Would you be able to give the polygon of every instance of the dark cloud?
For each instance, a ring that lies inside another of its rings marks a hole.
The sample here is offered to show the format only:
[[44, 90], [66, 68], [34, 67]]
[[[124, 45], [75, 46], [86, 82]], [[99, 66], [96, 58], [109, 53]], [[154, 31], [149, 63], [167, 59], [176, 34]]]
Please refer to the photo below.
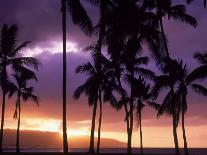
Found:
[[[28, 40], [32, 41], [32, 46], [35, 46], [39, 44], [47, 44], [48, 41], [55, 40], [61, 40], [61, 18], [60, 5], [60, 1], [56, 0], [18, 0], [12, 1], [14, 0], [5, 0], [7, 1], [0, 0], [0, 25], [5, 24], [17, 24], [19, 28], [19, 40], [23, 41]], [[78, 27], [73, 25], [70, 17], [68, 14], [68, 39], [77, 42], [84, 47], [89, 43], [90, 39], [81, 32]], [[96, 15], [93, 11], [98, 10], [87, 4], [83, 3], [89, 12], [89, 14], [94, 20]]]

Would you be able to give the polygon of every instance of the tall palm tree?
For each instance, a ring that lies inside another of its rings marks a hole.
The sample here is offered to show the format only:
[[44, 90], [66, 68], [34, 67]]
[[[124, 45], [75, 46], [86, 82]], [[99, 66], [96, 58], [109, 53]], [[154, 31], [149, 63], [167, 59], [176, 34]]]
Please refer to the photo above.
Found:
[[92, 23], [85, 10], [83, 6], [81, 5], [80, 0], [61, 0], [61, 4], [62, 20], [62, 24], [63, 42], [63, 78], [62, 82], [63, 100], [63, 149], [65, 154], [69, 153], [68, 152], [67, 132], [67, 117], [66, 110], [67, 98], [66, 94], [67, 92], [66, 88], [67, 84], [67, 64], [66, 45], [66, 37], [67, 39], [66, 32], [66, 10], [68, 5], [68, 9], [72, 17], [72, 20], [74, 24], [78, 24], [85, 33], [89, 35], [92, 31], [93, 30]]
[[16, 145], [16, 152], [19, 153], [20, 151], [20, 139], [19, 141], [20, 134], [20, 130], [21, 112], [21, 99], [24, 101], [28, 101], [29, 99], [34, 102], [36, 102], [39, 106], [39, 98], [33, 94], [33, 92], [34, 88], [32, 87], [27, 86], [28, 81], [31, 80], [37, 80], [37, 79], [34, 72], [32, 71], [26, 70], [28, 71], [19, 72], [13, 75], [14, 78], [16, 82], [16, 85], [14, 85], [14, 88], [11, 92], [10, 90], [9, 97], [11, 97], [15, 92], [17, 96], [16, 103], [16, 107], [15, 112], [13, 117], [18, 120], [17, 128]]
[[173, 5], [172, 0], [142, 0], [143, 2], [143, 6], [144, 6], [156, 11], [157, 17], [159, 24], [160, 29], [162, 36], [160, 39], [163, 43], [165, 54], [165, 56], [170, 57], [167, 43], [167, 39], [166, 37], [163, 23], [163, 19], [166, 17], [169, 19], [171, 19], [183, 22], [195, 27], [197, 26], [197, 22], [196, 19], [187, 13], [185, 5]]
[[[123, 53], [125, 58], [128, 58], [128, 60], [124, 62], [129, 62], [126, 72], [131, 72], [132, 76], [134, 73], [134, 60], [138, 54], [142, 51], [142, 45], [144, 44], [148, 46], [154, 55], [154, 56], [158, 57], [159, 52], [158, 52], [155, 40], [159, 38], [157, 33], [159, 33], [155, 24], [152, 25], [155, 16], [151, 13], [148, 12], [140, 8], [138, 1], [134, 0], [118, 0], [113, 3], [116, 9], [111, 9], [107, 12], [107, 16], [106, 40], [107, 45], [110, 46], [108, 51], [111, 57], [113, 62], [117, 69], [117, 81], [121, 81], [120, 78], [119, 64], [119, 60], [114, 57], [119, 56]], [[133, 104], [131, 99], [131, 103], [129, 105], [129, 111], [125, 102], [124, 107], [126, 115], [125, 119], [127, 124], [128, 137], [127, 150], [128, 153], [132, 153], [131, 147], [131, 143], [133, 126]], [[123, 90], [120, 83], [119, 84], [121, 92]], [[115, 45], [112, 43], [116, 43], [116, 38], [119, 42]], [[125, 95], [122, 92], [122, 98], [124, 99]], [[119, 48], [114, 47], [119, 44]], [[113, 39], [113, 42], [110, 41]]]
[[100, 115], [99, 119], [98, 138], [97, 151], [99, 154], [100, 138], [101, 125], [102, 115], [102, 91], [104, 94], [104, 101], [110, 101], [113, 106], [115, 102], [115, 98], [112, 93], [112, 92], [116, 87], [116, 83], [113, 77], [114, 77], [114, 73], [113, 69], [110, 69], [107, 64], [102, 63], [104, 58], [102, 55], [101, 69], [100, 71], [99, 64], [97, 64], [101, 62], [96, 62], [97, 58], [93, 57], [94, 61], [94, 65], [89, 62], [83, 65], [78, 66], [76, 69], [76, 73], [85, 73], [89, 76], [85, 83], [77, 88], [74, 93], [74, 98], [77, 99], [84, 93], [88, 96], [88, 100], [89, 106], [93, 106], [92, 122], [91, 129], [90, 143], [89, 150], [90, 153], [95, 153], [94, 146], [94, 137], [95, 125], [97, 106], [99, 100], [100, 106]]
[[175, 96], [176, 100], [180, 106], [182, 119], [182, 125], [183, 137], [184, 143], [185, 155], [189, 155], [188, 147], [187, 142], [186, 134], [185, 129], [185, 114], [187, 111], [188, 106], [187, 101], [187, 96], [189, 88], [202, 95], [206, 96], [207, 94], [207, 89], [201, 85], [197, 83], [195, 83], [197, 80], [202, 79], [207, 77], [207, 73], [202, 74], [204, 73], [202, 72], [207, 72], [206, 60], [205, 53], [203, 58], [202, 56], [204, 55], [197, 53], [199, 54], [194, 55], [203, 63], [205, 64], [195, 69], [190, 73], [187, 72], [186, 65], [183, 65], [183, 61], [181, 60], [177, 62], [180, 67], [183, 71], [183, 72], [184, 73], [180, 74], [179, 81], [179, 86], [176, 92], [175, 91]]
[[11, 86], [11, 82], [9, 82], [9, 75], [7, 71], [11, 65], [12, 71], [17, 72], [22, 70], [26, 70], [28, 69], [24, 66], [28, 66], [32, 67], [37, 70], [39, 62], [34, 58], [30, 57], [22, 57], [22, 50], [27, 46], [29, 42], [27, 41], [19, 45], [17, 45], [17, 33], [18, 29], [16, 25], [11, 25], [10, 27], [6, 25], [3, 25], [3, 27], [1, 31], [0, 42], [0, 77], [0, 81], [2, 93], [2, 111], [1, 124], [0, 143], [0, 152], [2, 152], [3, 133], [4, 123], [5, 106], [6, 100], [6, 96], [9, 90], [7, 86]]
[[145, 105], [144, 102], [148, 100], [150, 97], [150, 85], [140, 76], [137, 78], [132, 77], [128, 75], [127, 79], [131, 84], [133, 80], [134, 88], [133, 95], [136, 105], [136, 111], [138, 123], [139, 130], [140, 140], [140, 154], [143, 155], [144, 153], [143, 149], [143, 145], [142, 124], [142, 111]]

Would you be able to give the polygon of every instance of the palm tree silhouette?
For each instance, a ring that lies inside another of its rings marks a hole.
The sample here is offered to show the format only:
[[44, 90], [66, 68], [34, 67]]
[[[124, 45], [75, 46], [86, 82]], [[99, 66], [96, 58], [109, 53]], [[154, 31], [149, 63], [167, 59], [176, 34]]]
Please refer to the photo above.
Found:
[[[100, 112], [99, 121], [98, 134], [97, 153], [99, 153], [100, 141], [101, 122], [102, 118], [102, 91], [103, 93], [104, 101], [110, 101], [112, 105], [115, 105], [116, 101], [115, 97], [113, 96], [112, 91], [116, 88], [116, 83], [114, 78], [114, 70], [110, 68], [109, 67], [106, 63], [102, 63], [106, 60], [103, 56], [101, 58], [102, 62], [97, 62], [97, 57], [96, 59], [93, 55], [94, 65], [89, 62], [83, 65], [78, 66], [76, 69], [76, 73], [85, 73], [89, 76], [85, 83], [77, 88], [74, 93], [74, 98], [77, 99], [84, 93], [88, 96], [88, 100], [89, 106], [93, 106], [92, 122], [91, 131], [90, 141], [89, 152], [91, 153], [95, 153], [94, 146], [94, 140], [95, 122], [96, 118], [97, 104], [99, 100], [100, 106]], [[101, 69], [100, 71], [99, 64], [97, 63], [101, 63]]]
[[140, 76], [137, 78], [132, 77], [129, 75], [128, 74], [127, 79], [129, 82], [134, 84], [133, 97], [135, 101], [136, 107], [136, 111], [138, 123], [138, 127], [140, 128], [139, 132], [140, 138], [140, 154], [142, 155], [144, 154], [143, 149], [142, 126], [142, 111], [145, 106], [146, 105], [142, 102], [146, 102], [149, 98], [150, 100], [150, 85]]
[[10, 97], [15, 93], [17, 94], [16, 105], [16, 107], [15, 112], [13, 117], [18, 120], [17, 129], [16, 146], [16, 152], [19, 153], [20, 151], [20, 145], [19, 141], [20, 133], [20, 128], [21, 110], [21, 99], [24, 101], [28, 101], [29, 99], [35, 102], [39, 105], [39, 98], [33, 94], [33, 92], [34, 88], [32, 87], [27, 86], [28, 81], [31, 80], [37, 80], [37, 78], [34, 72], [29, 70], [26, 70], [22, 72], [19, 72], [13, 75], [14, 79], [15, 79], [16, 83], [13, 88], [14, 88], [11, 92], [10, 90], [9, 97]]
[[23, 70], [27, 70], [28, 69], [24, 66], [28, 66], [32, 67], [37, 70], [39, 62], [34, 58], [30, 57], [22, 57], [22, 52], [23, 48], [25, 48], [29, 42], [27, 41], [19, 45], [17, 45], [17, 33], [18, 29], [16, 25], [11, 25], [10, 27], [6, 25], [3, 25], [3, 27], [1, 31], [0, 56], [0, 75], [2, 94], [2, 111], [1, 124], [0, 143], [0, 152], [2, 152], [3, 133], [4, 123], [4, 116], [5, 110], [6, 96], [9, 91], [11, 87], [11, 82], [9, 82], [9, 76], [7, 70], [9, 66], [11, 66], [13, 71], [16, 72]]
[[172, 115], [173, 125], [173, 134], [175, 147], [175, 151], [177, 155], [179, 155], [179, 147], [177, 135], [177, 128], [179, 120], [180, 107], [178, 103], [175, 98], [175, 87], [179, 80], [180, 75], [182, 75], [183, 71], [182, 69], [176, 61], [170, 58], [167, 58], [163, 59], [163, 61], [164, 63], [162, 67], [162, 70], [164, 74], [156, 77], [155, 80], [155, 84], [152, 89], [152, 94], [151, 94], [154, 98], [155, 99], [158, 97], [159, 93], [162, 89], [167, 89], [169, 90], [163, 101], [161, 105], [159, 105], [153, 102], [149, 102], [149, 106], [150, 105], [156, 109], [158, 110], [157, 116], [159, 117], [165, 113], [170, 115], [171, 117]]
[[[126, 69], [129, 73], [131, 77], [135, 77], [135, 74], [138, 74], [143, 76], [144, 77], [150, 78], [154, 77], [154, 73], [148, 69], [144, 68], [143, 68], [139, 65], [143, 64], [147, 64], [149, 60], [148, 61], [148, 57], [138, 57], [140, 50], [140, 45], [136, 45], [139, 43], [139, 39], [131, 38], [131, 40], [129, 40], [127, 44], [126, 51], [128, 51], [125, 56], [126, 60], [125, 58]], [[129, 139], [128, 153], [132, 153], [131, 150], [131, 143], [133, 127], [133, 107], [134, 103], [133, 102], [134, 87], [133, 80], [130, 86], [131, 91], [130, 94], [130, 103], [129, 101], [130, 106], [129, 115], [130, 123], [128, 139]]]
[[66, 94], [67, 92], [66, 88], [67, 84], [67, 64], [66, 45], [66, 22], [66, 9], [68, 5], [68, 9], [72, 17], [72, 20], [74, 24], [78, 24], [85, 33], [89, 35], [92, 31], [93, 30], [92, 23], [85, 10], [83, 6], [81, 5], [80, 0], [61, 0], [61, 4], [62, 20], [62, 25], [63, 43], [63, 78], [62, 82], [63, 100], [63, 150], [66, 155], [68, 152], [67, 132], [67, 114], [66, 110], [67, 98]]
[[197, 83], [195, 83], [197, 80], [202, 79], [207, 77], [207, 73], [203, 73], [207, 71], [207, 67], [206, 65], [207, 63], [206, 54], [203, 54], [197, 53], [195, 56], [203, 65], [195, 69], [190, 73], [187, 72], [186, 65], [184, 65], [182, 60], [181, 60], [177, 62], [179, 66], [183, 71], [182, 70], [182, 74], [179, 75], [179, 86], [176, 92], [175, 91], [175, 96], [176, 100], [180, 106], [182, 119], [182, 125], [183, 137], [184, 143], [185, 155], [189, 155], [188, 147], [187, 142], [186, 134], [185, 129], [185, 122], [184, 124], [185, 118], [185, 114], [187, 111], [188, 106], [187, 103], [187, 96], [189, 87], [197, 93], [198, 93], [205, 96], [207, 95], [207, 89], [201, 85]]
[[167, 17], [168, 19], [172, 19], [180, 21], [188, 24], [194, 27], [198, 26], [197, 25], [197, 23], [196, 19], [187, 13], [185, 5], [173, 5], [172, 1], [170, 0], [143, 0], [143, 6], [144, 6], [156, 11], [157, 16], [157, 20], [158, 20], [161, 33], [162, 37], [160, 39], [163, 43], [162, 42], [164, 48], [165, 54], [165, 56], [170, 57], [167, 43], [167, 39], [166, 37], [164, 28], [163, 23], [163, 18]]
[[[141, 7], [137, 1], [131, 0], [126, 1], [124, 0], [114, 1], [115, 9], [110, 9], [107, 13], [107, 17], [106, 39], [105, 39], [108, 46], [108, 52], [111, 57], [112, 61], [116, 67], [117, 73], [117, 81], [119, 81], [119, 86], [122, 93], [122, 97], [124, 100], [125, 95], [122, 87], [120, 83], [120, 72], [119, 68], [120, 63], [119, 58], [117, 59], [114, 57], [124, 54], [123, 57], [129, 59], [125, 62], [129, 63], [126, 71], [131, 73], [132, 76], [134, 73], [134, 65], [133, 65], [135, 57], [142, 51], [142, 45], [145, 44], [150, 50], [156, 58], [160, 58], [157, 46], [155, 41], [159, 39], [159, 32], [156, 26], [153, 21], [156, 19], [154, 14], [150, 13], [146, 10], [141, 8]], [[128, 138], [127, 151], [130, 155], [131, 151], [131, 144], [133, 125], [133, 104], [131, 99], [131, 104], [129, 104], [129, 110], [124, 102], [124, 107], [126, 115], [125, 119], [127, 124]], [[116, 48], [116, 44], [118, 47]], [[118, 41], [117, 43], [116, 38]]]

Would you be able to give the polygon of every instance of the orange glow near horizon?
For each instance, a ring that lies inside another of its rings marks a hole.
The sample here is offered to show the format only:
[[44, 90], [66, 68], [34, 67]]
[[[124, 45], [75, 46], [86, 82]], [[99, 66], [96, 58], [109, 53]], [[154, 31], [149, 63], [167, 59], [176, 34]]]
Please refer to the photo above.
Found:
[[[145, 147], [174, 147], [172, 131], [172, 127], [158, 127], [154, 126], [156, 127], [143, 127], [143, 142]], [[21, 130], [36, 130], [40, 131], [59, 132], [60, 134], [60, 139], [62, 135], [62, 133], [61, 120], [49, 119], [45, 119], [37, 118], [35, 119], [29, 118], [23, 120], [21, 126]], [[203, 139], [202, 136], [206, 134], [207, 125], [205, 126], [186, 126], [186, 129], [189, 147], [207, 147], [205, 140], [205, 136]], [[90, 126], [84, 126], [80, 127], [75, 127], [77, 128], [70, 127], [68, 130], [68, 136], [69, 138], [73, 137], [90, 136]], [[104, 131], [104, 127], [101, 133], [101, 137], [104, 138], [108, 138], [120, 141], [121, 142], [127, 142], [127, 136], [126, 132], [121, 132], [117, 131], [117, 132]], [[132, 145], [135, 147], [139, 146], [139, 140], [138, 131], [139, 130], [135, 129], [133, 135]], [[180, 143], [180, 147], [183, 147], [183, 142], [182, 138], [181, 129], [182, 128], [178, 127], [178, 135]], [[13, 126], [5, 126], [5, 128], [15, 129], [15, 125], [13, 122]], [[97, 131], [95, 134], [96, 138], [97, 136]], [[83, 120], [83, 125], [85, 121]]]

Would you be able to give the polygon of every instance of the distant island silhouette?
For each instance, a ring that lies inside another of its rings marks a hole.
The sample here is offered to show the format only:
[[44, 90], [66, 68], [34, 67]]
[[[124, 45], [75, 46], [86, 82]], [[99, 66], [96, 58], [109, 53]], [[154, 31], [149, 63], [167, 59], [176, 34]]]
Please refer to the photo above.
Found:
[[[50, 148], [60, 148], [62, 147], [61, 143], [62, 144], [61, 134], [57, 132], [52, 132], [33, 130], [21, 130], [20, 143], [22, 147], [31, 147]], [[70, 137], [69, 142], [70, 148], [88, 148], [90, 136], [73, 136], [75, 137]], [[125, 148], [127, 144], [123, 142], [121, 142], [117, 140], [105, 138], [102, 138], [101, 141], [101, 147], [106, 148]], [[5, 136], [4, 147], [15, 147], [16, 145], [15, 141], [16, 137], [16, 130], [14, 129], [5, 129]], [[95, 138], [95, 143], [97, 140], [97, 138]]]

